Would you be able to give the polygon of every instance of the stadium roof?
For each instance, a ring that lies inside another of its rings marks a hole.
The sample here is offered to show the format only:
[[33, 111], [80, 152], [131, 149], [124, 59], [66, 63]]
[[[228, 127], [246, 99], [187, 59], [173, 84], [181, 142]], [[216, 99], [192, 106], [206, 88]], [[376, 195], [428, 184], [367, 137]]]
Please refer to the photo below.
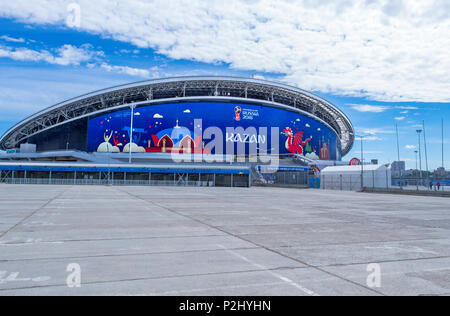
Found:
[[152, 103], [185, 102], [198, 100], [209, 101], [221, 100], [235, 102], [249, 102], [272, 105], [297, 111], [321, 121], [330, 127], [339, 136], [342, 155], [346, 155], [351, 149], [355, 139], [353, 126], [347, 116], [335, 106], [327, 101], [309, 92], [287, 85], [263, 80], [234, 77], [209, 77], [183, 77], [162, 79], [138, 82], [114, 87], [86, 94], [57, 104], [47, 108], [23, 120], [7, 131], [0, 139], [0, 149], [8, 149], [15, 148], [32, 136], [61, 125], [83, 118], [126, 107], [131, 104], [142, 105]]

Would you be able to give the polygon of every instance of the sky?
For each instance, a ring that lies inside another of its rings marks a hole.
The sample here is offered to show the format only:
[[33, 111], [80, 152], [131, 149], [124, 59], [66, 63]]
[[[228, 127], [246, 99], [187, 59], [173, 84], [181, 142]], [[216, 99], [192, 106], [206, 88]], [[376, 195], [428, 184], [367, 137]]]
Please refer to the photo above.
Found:
[[[140, 80], [189, 75], [228, 75], [261, 78], [289, 84], [312, 92], [334, 103], [350, 118], [358, 135], [364, 135], [364, 153], [366, 159], [378, 159], [382, 164], [397, 160], [397, 141], [395, 128], [398, 124], [401, 160], [406, 160], [408, 168], [415, 168], [415, 152], [418, 148], [417, 130], [425, 121], [429, 170], [441, 167], [441, 121], [444, 117], [445, 166], [450, 168], [450, 26], [450, 0], [248, 0], [208, 1], [186, 0], [121, 0], [33, 0], [0, 1], [0, 134], [22, 119], [48, 106], [91, 91]], [[361, 156], [359, 140], [345, 160]], [[426, 166], [422, 138], [423, 166]]]

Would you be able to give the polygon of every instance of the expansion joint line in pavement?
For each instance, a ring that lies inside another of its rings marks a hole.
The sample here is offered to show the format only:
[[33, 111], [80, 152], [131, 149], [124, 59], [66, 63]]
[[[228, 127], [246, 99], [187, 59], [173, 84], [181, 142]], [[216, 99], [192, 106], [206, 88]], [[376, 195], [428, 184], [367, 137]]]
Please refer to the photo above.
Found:
[[69, 188], [58, 194], [46, 202], [41, 206], [37, 209], [33, 211], [28, 215], [25, 217], [12, 227], [7, 230], [1, 234], [0, 235], [0, 240], [10, 232], [16, 228], [21, 225], [33, 216], [51, 203], [70, 190], [71, 187], [69, 187]]
[[[385, 296], [385, 294], [372, 288], [363, 285], [354, 281], [345, 278], [339, 275], [326, 270], [316, 266], [312, 265], [269, 248], [263, 245], [259, 244], [235, 234], [229, 232], [219, 227], [214, 226], [200, 220], [194, 217], [184, 214], [172, 209], [157, 203], [152, 200], [147, 200], [137, 195], [131, 194], [132, 193], [116, 188], [121, 192], [148, 203], [149, 202], [156, 206], [166, 210], [179, 216], [181, 216], [206, 226], [210, 228], [218, 230], [226, 234], [256, 246], [283, 257], [289, 259], [313, 269], [337, 278], [341, 280], [363, 288], [381, 296]], [[306, 291], [307, 294], [311, 294]]]
[[[162, 276], [148, 277], [136, 278], [120, 279], [110, 280], [100, 281], [102, 280], [94, 281], [87, 281], [83, 282], [83, 286], [109, 284], [124, 282], [143, 281], [164, 280], [168, 279], [172, 279], [182, 277], [192, 277], [215, 276], [223, 276], [231, 274], [239, 274], [254, 273], [261, 272], [260, 268], [253, 270], [238, 271], [222, 272], [217, 272], [194, 274], [189, 274], [170, 276]], [[0, 288], [0, 293], [3, 292], [22, 290], [36, 289], [53, 288], [67, 288], [67, 284], [50, 284], [46, 285], [40, 285], [30, 286], [11, 288]], [[268, 271], [275, 271], [280, 269], [272, 269]]]

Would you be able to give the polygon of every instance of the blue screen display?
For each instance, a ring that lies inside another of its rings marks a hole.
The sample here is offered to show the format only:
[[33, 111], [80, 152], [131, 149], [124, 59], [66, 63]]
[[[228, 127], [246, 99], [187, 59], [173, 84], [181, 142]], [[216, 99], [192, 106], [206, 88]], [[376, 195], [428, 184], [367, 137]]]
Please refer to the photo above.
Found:
[[[313, 119], [295, 112], [264, 106], [233, 103], [198, 102], [152, 105], [142, 106], [134, 110], [133, 121], [133, 133], [131, 133], [131, 109], [126, 109], [92, 118], [89, 122], [88, 141], [88, 152], [129, 152], [131, 147], [131, 151], [145, 153], [166, 153], [183, 150], [184, 153], [216, 153], [215, 149], [209, 150], [208, 142], [212, 141], [207, 137], [202, 137], [209, 127], [216, 127], [222, 131], [224, 147], [221, 153], [230, 154], [227, 150], [227, 146], [236, 147], [243, 142], [247, 153], [252, 143], [260, 153], [300, 154], [314, 160], [340, 160], [337, 144], [337, 136], [325, 125]], [[130, 134], [133, 140], [130, 146]], [[275, 151], [273, 144], [278, 145]]]

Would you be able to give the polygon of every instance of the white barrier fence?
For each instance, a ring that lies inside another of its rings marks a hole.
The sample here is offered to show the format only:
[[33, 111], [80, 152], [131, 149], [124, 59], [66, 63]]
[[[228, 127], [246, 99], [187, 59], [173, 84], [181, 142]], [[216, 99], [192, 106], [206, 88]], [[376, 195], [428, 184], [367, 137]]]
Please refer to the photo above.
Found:
[[358, 173], [323, 173], [321, 176], [321, 189], [328, 190], [355, 191], [359, 191], [364, 188], [379, 189], [390, 189], [392, 185], [391, 173], [389, 169], [386, 169], [381, 172], [378, 170], [370, 170], [364, 171], [364, 178], [361, 171], [358, 175]]

